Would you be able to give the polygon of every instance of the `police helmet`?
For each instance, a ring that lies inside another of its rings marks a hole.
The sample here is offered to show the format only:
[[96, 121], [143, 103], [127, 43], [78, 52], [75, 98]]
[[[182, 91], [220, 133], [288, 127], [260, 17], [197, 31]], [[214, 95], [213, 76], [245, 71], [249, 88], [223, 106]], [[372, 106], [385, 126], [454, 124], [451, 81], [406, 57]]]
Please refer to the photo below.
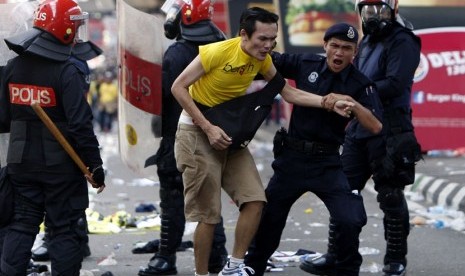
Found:
[[33, 27], [40, 29], [50, 34], [63, 44], [67, 45], [76, 42], [83, 42], [87, 41], [87, 22], [90, 15], [86, 12], [83, 13], [76, 0], [46, 0], [38, 6], [33, 23]]
[[173, 39], [179, 36], [186, 40], [194, 42], [205, 43], [218, 41], [226, 39], [225, 34], [211, 21], [213, 13], [213, 0], [193, 0], [189, 1], [179, 0], [169, 0], [162, 6], [162, 10], [167, 14], [164, 26], [165, 32], [165, 36], [170, 39]]

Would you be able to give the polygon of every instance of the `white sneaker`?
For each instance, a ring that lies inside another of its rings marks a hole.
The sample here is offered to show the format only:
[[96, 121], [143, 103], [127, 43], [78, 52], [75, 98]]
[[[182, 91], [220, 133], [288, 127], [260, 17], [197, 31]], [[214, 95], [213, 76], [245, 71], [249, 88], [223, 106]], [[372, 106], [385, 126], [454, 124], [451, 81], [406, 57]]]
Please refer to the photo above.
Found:
[[244, 265], [246, 264], [240, 264], [238, 267], [232, 268], [229, 267], [229, 261], [218, 275], [219, 276], [251, 276], [255, 274], [255, 271], [250, 267]]

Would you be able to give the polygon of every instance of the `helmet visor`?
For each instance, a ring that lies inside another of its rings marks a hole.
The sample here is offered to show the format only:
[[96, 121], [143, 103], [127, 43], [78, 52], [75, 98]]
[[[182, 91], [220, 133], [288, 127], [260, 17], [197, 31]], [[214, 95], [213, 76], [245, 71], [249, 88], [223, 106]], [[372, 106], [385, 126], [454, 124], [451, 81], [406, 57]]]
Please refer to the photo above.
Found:
[[392, 8], [390, 9], [395, 9], [397, 4], [397, 1], [399, 0], [356, 0], [355, 3], [355, 7], [362, 5], [366, 5], [373, 4], [373, 5], [380, 4], [385, 4]]
[[380, 21], [383, 20], [391, 20], [392, 12], [391, 8], [388, 6], [384, 4], [379, 4], [374, 5], [363, 5], [360, 10], [360, 14], [362, 21], [362, 22], [366, 22], [371, 19], [376, 19]]
[[179, 15], [182, 8], [184, 6], [189, 3], [185, 2], [188, 0], [166, 0], [164, 4], [162, 5], [161, 9], [166, 15], [166, 21], [170, 20], [174, 21], [177, 16]]
[[89, 14], [86, 12], [81, 13], [83, 14], [77, 15], [72, 15], [70, 16], [70, 20], [76, 23], [76, 32], [74, 40], [75, 43], [80, 43], [87, 42], [88, 40], [88, 26]]

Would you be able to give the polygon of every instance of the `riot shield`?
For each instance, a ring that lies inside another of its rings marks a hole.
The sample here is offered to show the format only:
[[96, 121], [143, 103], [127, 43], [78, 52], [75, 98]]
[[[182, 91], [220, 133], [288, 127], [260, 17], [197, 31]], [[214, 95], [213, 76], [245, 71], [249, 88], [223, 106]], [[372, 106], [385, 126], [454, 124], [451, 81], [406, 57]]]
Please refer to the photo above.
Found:
[[119, 149], [122, 160], [129, 168], [141, 176], [155, 180], [158, 179], [155, 166], [145, 167], [146, 161], [154, 155], [159, 147], [161, 128], [161, 101], [162, 97], [161, 84], [161, 65], [164, 52], [171, 42], [165, 38], [163, 26], [164, 18], [159, 16], [148, 14], [133, 8], [122, 0], [117, 0], [118, 37], [118, 63], [119, 67], [118, 78], [120, 93], [118, 108], [119, 140]]
[[[33, 15], [38, 3], [37, 1], [32, 1], [26, 2], [4, 4], [0, 4], [0, 67], [5, 65], [7, 61], [17, 55], [13, 51], [9, 50], [4, 40], [6, 38], [14, 36], [31, 28], [33, 19]], [[0, 165], [3, 166], [6, 164], [6, 157], [8, 146], [9, 134], [3, 132], [0, 136]]]
[[4, 41], [5, 38], [11, 37], [15, 35], [25, 31], [32, 27], [33, 15], [38, 3], [37, 1], [31, 1], [29, 2], [25, 2], [4, 4], [0, 4], [0, 66], [4, 66], [7, 62], [10, 59], [16, 55], [13, 51], [10, 51]]

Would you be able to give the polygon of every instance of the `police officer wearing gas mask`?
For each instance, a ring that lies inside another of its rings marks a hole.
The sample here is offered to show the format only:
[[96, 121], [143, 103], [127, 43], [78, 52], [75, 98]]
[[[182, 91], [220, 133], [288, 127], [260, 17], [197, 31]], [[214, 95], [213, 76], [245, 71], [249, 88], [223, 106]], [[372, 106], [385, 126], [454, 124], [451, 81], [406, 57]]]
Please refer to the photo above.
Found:
[[[44, 217], [50, 230], [50, 239], [49, 250], [53, 275], [79, 275], [83, 256], [81, 250], [82, 244], [86, 242], [81, 219], [89, 203], [87, 181], [101, 192], [105, 186], [105, 177], [97, 139], [93, 130], [92, 112], [83, 92], [88, 86], [85, 73], [73, 56], [83, 61], [96, 54], [100, 49], [86, 40], [86, 30], [88, 14], [82, 11], [75, 0], [45, 0], [39, 4], [33, 19], [33, 28], [18, 35], [4, 39], [9, 48], [18, 54], [5, 66], [0, 86], [0, 132], [11, 132], [7, 157], [8, 175], [15, 194], [13, 219], [8, 226], [4, 239], [0, 270], [0, 275], [25, 275], [31, 256], [31, 249]], [[67, 153], [31, 108], [31, 103], [38, 103], [78, 154], [91, 173], [85, 176]]]
[[[211, 1], [193, 0], [188, 4], [183, 1], [166, 1], [168, 7], [164, 6], [161, 10], [167, 10], [167, 15], [164, 26], [166, 38], [177, 40], [165, 52], [162, 65], [162, 138], [157, 153], [154, 157], [160, 182], [160, 190], [161, 224], [159, 244], [155, 254], [149, 262], [147, 267], [140, 270], [138, 274], [142, 276], [159, 275], [172, 275], [177, 274], [176, 261], [176, 250], [180, 246], [185, 227], [184, 202], [182, 174], [177, 170], [174, 155], [174, 141], [179, 119], [182, 109], [171, 93], [171, 86], [177, 77], [198, 54], [198, 46], [227, 39], [224, 34], [211, 20], [213, 9]], [[222, 220], [216, 227], [208, 269], [212, 273], [217, 273], [222, 270], [227, 260], [228, 254], [225, 247], [226, 239]]]
[[[359, 191], [363, 189], [368, 179], [373, 178], [380, 208], [383, 212], [384, 235], [386, 242], [386, 249], [384, 260], [383, 275], [405, 275], [407, 263], [407, 240], [409, 233], [409, 213], [403, 190], [405, 186], [414, 183], [415, 165], [421, 158], [421, 150], [415, 136], [412, 122], [411, 95], [414, 73], [419, 63], [420, 55], [421, 41], [412, 31], [412, 26], [398, 14], [398, 0], [358, 0], [355, 6], [361, 17], [364, 36], [360, 44], [359, 52], [354, 61], [355, 66], [363, 73], [374, 81], [383, 105], [383, 128], [382, 135], [367, 135], [356, 121], [352, 121], [347, 130], [342, 157], [344, 171], [348, 178], [352, 189]], [[333, 241], [340, 231], [334, 219], [330, 217], [328, 253], [320, 257], [305, 260], [300, 267], [308, 272], [319, 275], [335, 273], [335, 247]]]

